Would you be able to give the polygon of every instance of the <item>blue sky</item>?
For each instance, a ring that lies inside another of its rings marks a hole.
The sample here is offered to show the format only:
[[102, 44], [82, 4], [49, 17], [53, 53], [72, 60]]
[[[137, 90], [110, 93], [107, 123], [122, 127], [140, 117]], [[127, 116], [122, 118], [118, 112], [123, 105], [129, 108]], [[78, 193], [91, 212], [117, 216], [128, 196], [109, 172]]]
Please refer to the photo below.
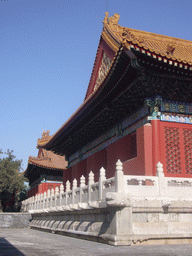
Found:
[[120, 14], [119, 24], [127, 27], [189, 40], [192, 40], [192, 0], [186, 0], [107, 0], [29, 0], [0, 0], [0, 7], [0, 113], [0, 148], [4, 151], [11, 148], [18, 159], [23, 159], [23, 169], [26, 169], [29, 155], [37, 156], [37, 139], [40, 138], [43, 130], [50, 130], [50, 135], [54, 134], [79, 106], [83, 102], [91, 73], [102, 28], [102, 21], [107, 7], [110, 17], [115, 13]]

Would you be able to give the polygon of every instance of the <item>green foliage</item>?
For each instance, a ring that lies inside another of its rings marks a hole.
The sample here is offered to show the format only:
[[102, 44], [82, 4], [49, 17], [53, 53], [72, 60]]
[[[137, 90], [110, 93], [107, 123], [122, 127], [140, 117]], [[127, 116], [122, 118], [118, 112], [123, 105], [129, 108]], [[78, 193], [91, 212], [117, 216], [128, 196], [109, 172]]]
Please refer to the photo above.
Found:
[[[6, 157], [0, 158], [0, 198], [1, 210], [5, 211], [11, 208], [13, 210], [14, 210], [14, 206], [16, 202], [18, 202], [20, 194], [25, 189], [25, 185], [24, 183], [26, 180], [23, 173], [21, 172], [22, 168], [21, 169], [22, 160], [17, 160], [13, 154], [13, 151], [7, 150], [4, 154], [8, 155]], [[3, 154], [1, 150], [0, 149], [0, 153]]]

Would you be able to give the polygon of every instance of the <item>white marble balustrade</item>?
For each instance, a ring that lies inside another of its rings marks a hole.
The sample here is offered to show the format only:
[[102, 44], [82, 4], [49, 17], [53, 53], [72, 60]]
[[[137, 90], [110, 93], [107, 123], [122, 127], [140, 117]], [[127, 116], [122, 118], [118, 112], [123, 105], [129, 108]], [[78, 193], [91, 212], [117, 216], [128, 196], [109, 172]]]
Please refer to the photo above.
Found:
[[120, 160], [116, 163], [116, 172], [114, 177], [106, 179], [104, 167], [100, 169], [100, 176], [98, 182], [94, 182], [94, 175], [92, 171], [88, 174], [88, 182], [87, 186], [83, 175], [80, 179], [80, 186], [77, 188], [77, 179], [73, 180], [72, 184], [68, 181], [66, 182], [65, 189], [63, 184], [54, 189], [49, 190], [43, 194], [39, 194], [28, 199], [22, 202], [23, 211], [27, 212], [28, 211], [32, 213], [50, 212], [59, 211], [70, 211], [74, 210], [95, 208], [99, 207], [99, 202], [105, 202], [113, 199], [117, 203], [118, 198], [117, 193], [122, 200], [122, 194], [124, 195], [124, 199], [130, 197], [134, 199], [141, 198], [139, 199], [152, 198], [167, 198], [187, 200], [192, 200], [192, 178], [165, 177], [163, 171], [163, 165], [160, 163], [157, 164], [157, 176], [151, 176], [125, 175], [123, 173], [123, 166]]
[[[81, 186], [77, 187], [77, 180], [75, 179], [73, 180], [72, 185], [67, 180], [65, 190], [63, 184], [55, 188], [47, 191], [42, 194], [39, 194], [28, 199], [22, 202], [23, 208], [24, 211], [28, 211], [32, 213], [36, 213], [57, 211], [72, 210], [84, 208], [93, 207], [91, 206], [97, 207], [99, 201], [105, 200], [107, 192], [115, 192], [115, 177], [109, 178], [111, 179], [106, 179], [105, 173], [105, 169], [101, 167], [100, 171], [100, 175], [99, 182], [94, 182], [94, 175], [92, 171], [89, 173], [88, 180], [88, 185], [85, 184], [85, 177], [81, 175], [80, 181], [80, 185]], [[119, 159], [116, 165], [119, 166], [123, 166]]]
[[125, 192], [130, 194], [134, 198], [147, 198], [168, 197], [174, 199], [191, 200], [192, 198], [192, 178], [187, 178], [169, 177], [165, 177], [163, 171], [163, 165], [159, 162], [157, 165], [157, 171], [156, 176], [144, 176], [128, 175], [124, 175], [124, 180]]

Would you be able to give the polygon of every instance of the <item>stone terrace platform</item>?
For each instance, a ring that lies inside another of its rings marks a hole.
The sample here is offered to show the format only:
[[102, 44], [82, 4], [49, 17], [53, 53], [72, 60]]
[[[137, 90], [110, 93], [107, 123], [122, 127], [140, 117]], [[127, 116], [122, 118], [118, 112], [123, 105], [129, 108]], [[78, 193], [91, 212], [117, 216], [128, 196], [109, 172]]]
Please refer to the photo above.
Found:
[[90, 241], [73, 238], [40, 231], [34, 230], [28, 228], [24, 229], [20, 229], [0, 228], [0, 255], [13, 256], [46, 256], [87, 256], [123, 256], [127, 255], [132, 256], [147, 256], [151, 255], [156, 256], [187, 256], [191, 255], [192, 249], [192, 244], [154, 245], [145, 245], [125, 246], [115, 247], [105, 244], [98, 243]]

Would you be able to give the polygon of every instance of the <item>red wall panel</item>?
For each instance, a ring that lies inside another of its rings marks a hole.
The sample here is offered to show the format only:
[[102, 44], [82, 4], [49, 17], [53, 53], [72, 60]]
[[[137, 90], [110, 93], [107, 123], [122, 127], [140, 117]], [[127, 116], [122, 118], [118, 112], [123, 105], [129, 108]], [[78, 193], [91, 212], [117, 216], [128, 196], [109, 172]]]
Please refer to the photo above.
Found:
[[53, 189], [51, 188], [55, 189], [56, 187], [60, 187], [61, 183], [48, 183], [44, 182], [46, 183], [42, 183], [33, 188], [28, 191], [28, 198], [36, 195], [39, 194], [43, 193], [48, 191], [48, 189]]
[[[134, 134], [130, 134], [118, 140], [107, 147], [107, 176], [108, 178], [114, 176], [115, 172], [116, 163], [119, 158], [122, 161], [120, 162], [124, 162], [133, 157], [134, 157], [135, 150], [135, 146], [134, 144], [132, 148], [131, 146], [133, 143]], [[136, 136], [135, 139], [136, 141]]]
[[109, 178], [115, 175], [116, 168], [115, 170], [117, 160], [119, 159], [123, 162], [124, 172], [125, 174], [140, 175], [152, 175], [152, 128], [150, 124], [146, 124], [135, 132], [121, 138], [115, 142], [111, 144], [106, 148], [102, 150], [97, 152], [86, 159], [83, 160], [68, 169], [64, 174], [63, 180], [65, 185], [67, 178], [71, 183], [75, 177], [79, 183], [80, 178], [83, 174], [86, 178], [86, 185], [88, 181], [88, 175], [91, 170], [94, 174], [95, 181], [99, 181], [99, 172], [101, 167], [104, 167], [106, 170], [106, 177]]
[[101, 167], [107, 168], [107, 153], [106, 149], [104, 149], [94, 154], [87, 158], [87, 166], [86, 181], [88, 181], [88, 176], [90, 171], [92, 171], [94, 174], [94, 180], [97, 181], [99, 180], [99, 174]]
[[146, 124], [138, 129], [136, 132], [136, 140], [137, 152], [137, 156], [124, 162], [123, 161], [123, 166], [124, 174], [129, 175], [152, 175], [152, 128], [150, 124]]
[[164, 171], [165, 176], [184, 177], [192, 177], [192, 125], [190, 124], [167, 122], [161, 121], [160, 124], [160, 161], [163, 165]]
[[72, 167], [68, 168], [66, 168], [68, 169], [64, 171], [63, 174], [63, 182], [65, 188], [66, 184], [67, 180], [71, 181], [72, 179]]
[[95, 181], [98, 181], [99, 179], [99, 175], [101, 167], [102, 167], [106, 169], [107, 167], [107, 151], [108, 150], [104, 149], [100, 151], [95, 154], [95, 158], [94, 161], [95, 159], [94, 163], [95, 167], [94, 173], [95, 177]]
[[78, 166], [77, 171], [75, 178], [77, 179], [77, 183], [79, 187], [80, 184], [80, 178], [83, 174], [84, 177], [86, 177], [87, 171], [87, 159], [85, 159], [81, 161], [76, 165]]

